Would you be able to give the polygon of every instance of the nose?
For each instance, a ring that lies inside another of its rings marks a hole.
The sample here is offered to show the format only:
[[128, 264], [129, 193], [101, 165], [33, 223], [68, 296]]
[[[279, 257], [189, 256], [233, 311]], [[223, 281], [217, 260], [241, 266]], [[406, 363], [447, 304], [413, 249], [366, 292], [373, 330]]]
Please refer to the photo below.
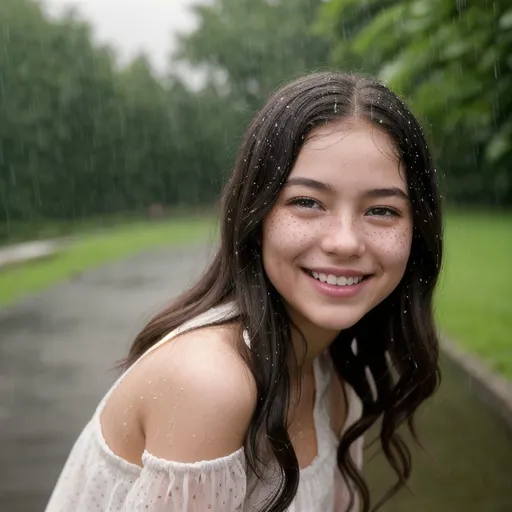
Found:
[[323, 251], [328, 254], [334, 256], [344, 259], [350, 259], [361, 256], [365, 250], [365, 241], [364, 234], [358, 222], [349, 215], [343, 218], [333, 219], [326, 224], [322, 235], [321, 246]]

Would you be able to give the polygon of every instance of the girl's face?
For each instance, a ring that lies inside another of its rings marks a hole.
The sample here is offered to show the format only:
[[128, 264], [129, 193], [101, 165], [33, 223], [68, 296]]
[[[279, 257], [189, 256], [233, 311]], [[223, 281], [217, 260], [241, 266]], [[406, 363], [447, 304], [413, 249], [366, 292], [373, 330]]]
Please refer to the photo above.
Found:
[[397, 160], [392, 141], [386, 133], [364, 121], [318, 127], [301, 150], [296, 162], [271, 211], [263, 222], [262, 239], [262, 253], [264, 268], [270, 280], [287, 305], [291, 317], [303, 331], [308, 339], [312, 335], [318, 344], [331, 339], [341, 330], [351, 327], [392, 292], [403, 277], [411, 249], [413, 225], [409, 198], [403, 170]]

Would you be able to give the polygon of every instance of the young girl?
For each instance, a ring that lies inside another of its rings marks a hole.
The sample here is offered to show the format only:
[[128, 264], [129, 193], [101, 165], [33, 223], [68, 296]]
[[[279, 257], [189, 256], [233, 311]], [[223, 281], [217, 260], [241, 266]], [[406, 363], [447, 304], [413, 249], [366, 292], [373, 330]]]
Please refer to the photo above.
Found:
[[361, 473], [363, 435], [381, 417], [380, 442], [385, 455], [399, 479], [391, 493], [406, 481], [411, 471], [410, 452], [396, 431], [406, 421], [413, 432], [412, 413], [435, 391], [438, 381], [438, 341], [432, 313], [432, 298], [441, 263], [442, 227], [436, 177], [421, 127], [401, 100], [380, 83], [364, 77], [339, 73], [321, 73], [303, 77], [275, 93], [249, 126], [232, 175], [223, 193], [221, 247], [201, 279], [147, 325], [135, 341], [126, 362], [126, 371], [103, 400], [72, 450], [46, 512], [95, 511], [272, 511], [317, 512], [370, 510], [370, 494]]

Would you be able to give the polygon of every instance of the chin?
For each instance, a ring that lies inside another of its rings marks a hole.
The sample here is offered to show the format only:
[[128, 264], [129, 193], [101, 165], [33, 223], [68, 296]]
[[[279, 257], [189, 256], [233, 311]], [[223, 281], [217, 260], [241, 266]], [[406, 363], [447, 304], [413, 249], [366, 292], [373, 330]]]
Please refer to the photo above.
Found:
[[327, 330], [331, 331], [335, 331], [339, 332], [350, 328], [357, 324], [362, 317], [352, 318], [345, 318], [347, 319], [337, 317], [339, 318], [333, 318], [319, 319], [318, 321], [312, 322], [318, 327]]
[[351, 328], [363, 318], [365, 313], [342, 311], [329, 311], [325, 309], [317, 311], [310, 311], [306, 314], [303, 313], [302, 315], [306, 322], [318, 329], [335, 332], [339, 332]]

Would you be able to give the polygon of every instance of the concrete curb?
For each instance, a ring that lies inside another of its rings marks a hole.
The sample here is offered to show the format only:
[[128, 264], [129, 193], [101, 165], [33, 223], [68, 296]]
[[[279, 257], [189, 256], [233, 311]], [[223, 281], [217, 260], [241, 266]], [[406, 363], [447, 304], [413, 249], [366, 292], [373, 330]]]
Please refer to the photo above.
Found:
[[467, 374], [472, 384], [477, 395], [497, 413], [502, 418], [512, 427], [512, 383], [505, 378], [495, 372], [483, 361], [477, 357], [468, 353], [456, 345], [446, 337], [442, 337], [441, 348], [445, 355], [455, 364]]
[[60, 249], [61, 245], [58, 241], [38, 241], [12, 245], [1, 249], [0, 252], [0, 269], [14, 263], [21, 263], [54, 255]]

